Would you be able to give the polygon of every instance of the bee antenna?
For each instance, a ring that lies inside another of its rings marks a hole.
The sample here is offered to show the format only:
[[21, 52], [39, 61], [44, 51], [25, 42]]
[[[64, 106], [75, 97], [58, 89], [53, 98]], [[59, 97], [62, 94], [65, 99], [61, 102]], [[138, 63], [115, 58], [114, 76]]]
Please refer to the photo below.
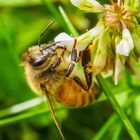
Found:
[[48, 102], [48, 105], [52, 116], [55, 124], [61, 136], [62, 140], [65, 140], [65, 138], [62, 132], [58, 121], [54, 112], [53, 107], [50, 100], [50, 96], [46, 93], [45, 95]]
[[38, 46], [40, 47], [41, 44], [40, 41], [45, 32], [46, 32], [55, 21], [54, 20], [50, 22], [44, 30], [43, 30], [38, 39]]

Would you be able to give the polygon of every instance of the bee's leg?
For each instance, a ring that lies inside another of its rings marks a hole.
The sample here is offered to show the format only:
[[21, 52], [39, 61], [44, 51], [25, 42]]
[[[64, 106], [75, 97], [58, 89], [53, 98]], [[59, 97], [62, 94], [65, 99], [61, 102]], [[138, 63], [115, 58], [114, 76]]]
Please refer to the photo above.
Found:
[[62, 46], [56, 48], [64, 49], [62, 52], [60, 57], [58, 57], [58, 59], [54, 62], [56, 63], [52, 64], [51, 69], [53, 71], [61, 64], [63, 57], [65, 53], [66, 49], [65, 47], [60, 47]]
[[66, 77], [69, 77], [73, 70], [75, 66], [75, 64], [77, 60], [78, 56], [77, 58], [77, 53], [76, 44], [77, 40], [75, 39], [74, 45], [72, 50], [71, 57], [71, 62], [68, 67], [66, 71], [66, 75], [65, 73]]
[[91, 57], [90, 50], [88, 47], [87, 49], [83, 51], [82, 56], [82, 65], [84, 69], [84, 71], [86, 82], [87, 85], [86, 85], [82, 82], [78, 76], [74, 76], [73, 78], [76, 83], [80, 85], [83, 89], [87, 91], [91, 86], [92, 82], [92, 73], [88, 73], [86, 69], [87, 64], [91, 61]]
[[60, 56], [51, 67], [52, 72], [53, 71], [59, 66], [62, 61], [62, 58]]
[[91, 61], [91, 53], [89, 48], [87, 47], [88, 48], [83, 51], [82, 60], [82, 65], [84, 69], [84, 72], [85, 76], [88, 89], [89, 89], [92, 83], [92, 72], [88, 73], [86, 69], [87, 69], [87, 63], [88, 65]]
[[66, 75], [65, 73], [66, 77], [69, 77], [73, 70], [75, 66], [76, 60], [77, 62], [77, 51], [74, 47], [72, 50], [71, 58], [71, 62], [68, 67], [66, 71]]
[[88, 91], [91, 86], [92, 82], [92, 73], [88, 73], [85, 71], [84, 71], [87, 85], [84, 84], [78, 76], [74, 76], [73, 78], [76, 83], [80, 85], [83, 89], [87, 91], [87, 89]]
[[85, 77], [86, 79], [86, 83], [87, 85], [84, 84], [78, 76], [73, 76], [74, 81], [78, 84], [85, 90], [87, 91], [87, 89], [88, 91], [91, 86], [92, 82], [92, 73], [88, 73], [86, 72], [88, 71], [84, 70]]
[[73, 79], [74, 81], [86, 91], [89, 89], [81, 80], [78, 76], [74, 76]]
[[[87, 46], [87, 49], [86, 49], [81, 53], [82, 57], [81, 56], [82, 60], [82, 65], [84, 69], [84, 72], [87, 85], [86, 85], [82, 82], [78, 76], [74, 76], [73, 78], [75, 82], [79, 84], [83, 89], [87, 91], [90, 87], [92, 83], [92, 73], [88, 73], [86, 70], [87, 64], [91, 61], [91, 57], [90, 50]], [[67, 70], [66, 71], [66, 77], [70, 77], [69, 76], [72, 72], [75, 66], [75, 64], [78, 58], [77, 56], [76, 41], [76, 39], [74, 45], [74, 46], [72, 50], [71, 59], [71, 63], [69, 65]]]

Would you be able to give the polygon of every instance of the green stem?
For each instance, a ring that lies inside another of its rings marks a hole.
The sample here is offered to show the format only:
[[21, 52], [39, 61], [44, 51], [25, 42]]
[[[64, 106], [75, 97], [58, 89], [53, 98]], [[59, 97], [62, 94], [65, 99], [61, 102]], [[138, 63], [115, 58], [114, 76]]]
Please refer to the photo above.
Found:
[[120, 118], [124, 124], [130, 136], [133, 140], [138, 140], [140, 139], [137, 133], [127, 117], [122, 109], [119, 104], [115, 97], [113, 95], [108, 86], [106, 82], [100, 74], [99, 76], [98, 74], [97, 79], [103, 90], [108, 99], [111, 103], [113, 107], [118, 114]]
[[60, 14], [53, 4], [51, 4], [53, 3], [49, 1], [51, 0], [42, 0], [42, 1], [46, 7], [48, 11], [52, 14], [53, 18], [58, 22], [60, 23], [58, 24], [63, 26], [61, 26], [66, 32], [70, 33], [67, 27], [66, 28], [66, 24], [64, 24], [63, 20]]
[[[96, 134], [93, 138], [92, 140], [99, 140], [103, 139], [103, 137], [107, 132], [113, 124], [115, 124], [118, 119], [118, 115], [117, 114], [113, 114], [105, 123], [101, 128]], [[127, 92], [128, 99], [127, 97], [127, 102], [125, 102], [125, 104], [123, 106], [124, 109], [127, 110], [128, 110], [133, 102], [137, 97], [137, 94], [131, 94], [134, 92], [129, 92], [128, 94]], [[116, 139], [114, 138], [119, 137], [119, 131], [121, 131], [121, 129], [118, 130], [118, 128], [117, 130], [117, 135], [115, 132], [113, 139]], [[117, 125], [117, 128], [120, 126], [121, 126], [120, 122], [118, 127]], [[138, 92], [139, 91], [135, 92], [138, 93]], [[122, 94], [124, 93], [119, 93]]]
[[103, 139], [103, 137], [106, 132], [111, 126], [112, 124], [113, 126], [113, 124], [118, 118], [116, 114], [113, 115], [108, 119], [104, 125], [100, 130], [101, 131], [97, 131], [99, 132], [94, 136], [92, 140], [99, 140]]
[[112, 137], [112, 140], [119, 140], [119, 138], [121, 131], [122, 127], [122, 123], [118, 123], [116, 126], [115, 132]]
[[61, 6], [59, 6], [59, 10], [63, 18], [67, 25], [69, 25], [68, 28], [71, 33], [73, 33], [74, 36], [78, 36], [79, 35], [77, 31], [75, 29], [73, 25], [72, 25], [70, 20], [69, 19]]
[[39, 97], [37, 98], [36, 98], [23, 102], [19, 104], [17, 104], [9, 108], [1, 110], [0, 113], [0, 118], [10, 116], [8, 115], [13, 115], [24, 111], [32, 108], [39, 105], [40, 104], [45, 101], [44, 98], [40, 97]]
[[74, 36], [78, 36], [79, 34], [76, 30], [71, 22], [68, 17], [66, 13], [62, 7], [60, 5], [59, 8], [61, 14], [63, 18], [65, 23], [66, 23], [66, 27], [70, 30], [70, 34], [71, 32]]
[[37, 110], [24, 113], [20, 114], [22, 115], [17, 115], [13, 117], [5, 118], [7, 119], [0, 120], [0, 127], [8, 125], [13, 124], [20, 121], [34, 116], [42, 114], [47, 112], [48, 114], [49, 112], [50, 111], [46, 108], [41, 109]]
[[[50, 112], [49, 108], [46, 107], [44, 108], [41, 109], [41, 108], [34, 110], [33, 110], [29, 112], [23, 113], [15, 116], [0, 120], [0, 127], [5, 126], [16, 123], [17, 122], [27, 119], [31, 117], [32, 117], [46, 113], [48, 113], [50, 116]], [[54, 111], [62, 111], [63, 108], [59, 108]]]

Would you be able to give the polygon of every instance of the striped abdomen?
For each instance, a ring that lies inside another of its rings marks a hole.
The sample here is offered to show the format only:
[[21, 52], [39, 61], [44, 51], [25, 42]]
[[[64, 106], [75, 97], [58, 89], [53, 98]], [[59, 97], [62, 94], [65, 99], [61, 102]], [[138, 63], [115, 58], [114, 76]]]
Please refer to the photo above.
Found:
[[68, 80], [66, 80], [62, 86], [61, 86], [59, 91], [57, 93], [55, 97], [56, 101], [57, 101], [67, 106], [72, 107], [80, 107], [85, 106], [90, 104], [97, 99], [100, 94], [100, 90], [97, 86], [96, 84], [92, 84], [91, 89], [90, 87], [89, 91], [86, 91], [79, 86], [74, 80], [70, 79]]

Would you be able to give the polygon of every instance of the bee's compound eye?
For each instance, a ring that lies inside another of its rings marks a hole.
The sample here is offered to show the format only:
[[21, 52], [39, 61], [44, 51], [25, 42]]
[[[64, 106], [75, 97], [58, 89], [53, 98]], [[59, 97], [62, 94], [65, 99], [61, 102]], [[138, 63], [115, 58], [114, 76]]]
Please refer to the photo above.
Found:
[[39, 57], [33, 60], [31, 60], [30, 64], [34, 66], [35, 67], [41, 66], [45, 61], [46, 59], [46, 57]]

